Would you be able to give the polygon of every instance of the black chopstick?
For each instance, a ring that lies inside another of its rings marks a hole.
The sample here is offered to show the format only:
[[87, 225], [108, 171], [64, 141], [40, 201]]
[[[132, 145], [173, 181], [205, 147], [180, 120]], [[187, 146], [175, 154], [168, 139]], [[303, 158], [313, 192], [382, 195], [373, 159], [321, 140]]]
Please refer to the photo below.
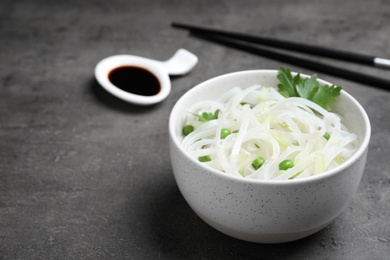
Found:
[[277, 39], [232, 32], [190, 25], [174, 22], [171, 26], [178, 28], [190, 30], [191, 32], [202, 33], [207, 33], [230, 38], [247, 42], [254, 43], [275, 48], [288, 50], [330, 58], [367, 65], [386, 68], [390, 68], [390, 60], [369, 55], [362, 54], [333, 49], [317, 46]]
[[273, 59], [289, 63], [294, 65], [308, 68], [317, 72], [321, 72], [353, 81], [359, 83], [366, 84], [377, 88], [386, 90], [390, 90], [390, 81], [385, 79], [380, 78], [371, 76], [329, 65], [303, 58], [290, 55], [251, 45], [242, 42], [231, 40], [231, 39], [204, 33], [193, 33], [194, 36], [230, 47], [234, 48], [254, 54]]
[[381, 89], [390, 90], [390, 81], [385, 79], [363, 74], [358, 72], [347, 70], [343, 68], [336, 67], [311, 60], [290, 55], [279, 52], [273, 51], [267, 48], [262, 48], [256, 45], [247, 43], [242, 40], [234, 40], [221, 35], [217, 36], [212, 33], [205, 33], [204, 31], [194, 30], [190, 29], [190, 33], [195, 36], [207, 40], [254, 54], [269, 58], [274, 59], [310, 69], [316, 71], [343, 78], [356, 82], [372, 86]]

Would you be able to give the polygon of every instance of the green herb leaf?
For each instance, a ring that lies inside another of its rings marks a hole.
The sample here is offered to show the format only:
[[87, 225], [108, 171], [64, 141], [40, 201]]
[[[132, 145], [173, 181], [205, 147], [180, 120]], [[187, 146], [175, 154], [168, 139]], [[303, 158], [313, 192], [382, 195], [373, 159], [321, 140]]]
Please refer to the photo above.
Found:
[[212, 120], [217, 119], [220, 111], [218, 108], [214, 113], [210, 113], [204, 112], [200, 115], [193, 114], [198, 118], [198, 121], [202, 122], [206, 122]]
[[295, 86], [298, 82], [295, 81], [298, 80], [293, 78], [290, 70], [281, 67], [277, 76], [278, 80], [279, 78], [280, 84], [278, 85], [279, 91], [280, 93], [286, 97], [293, 97], [297, 96], [297, 94]]
[[313, 95], [310, 100], [311, 100], [324, 108], [329, 111], [331, 109], [330, 108], [329, 104], [335, 102], [340, 94], [340, 92], [342, 88], [341, 86], [333, 86], [335, 85], [330, 86], [326, 85], [328, 86], [319, 87], [318, 90]]
[[278, 90], [283, 96], [288, 97], [300, 97], [308, 99], [319, 105], [325, 109], [329, 111], [330, 109], [330, 103], [335, 102], [340, 94], [341, 86], [328, 85], [320, 86], [317, 79], [317, 75], [315, 74], [308, 78], [302, 79], [298, 73], [295, 77], [293, 77], [290, 70], [285, 68], [280, 67], [277, 78], [278, 78], [280, 82], [278, 85]]
[[300, 83], [296, 85], [297, 92], [299, 97], [305, 98], [310, 100], [313, 95], [313, 94], [317, 92], [319, 87], [317, 83], [317, 75], [315, 74], [310, 77], [300, 81]]

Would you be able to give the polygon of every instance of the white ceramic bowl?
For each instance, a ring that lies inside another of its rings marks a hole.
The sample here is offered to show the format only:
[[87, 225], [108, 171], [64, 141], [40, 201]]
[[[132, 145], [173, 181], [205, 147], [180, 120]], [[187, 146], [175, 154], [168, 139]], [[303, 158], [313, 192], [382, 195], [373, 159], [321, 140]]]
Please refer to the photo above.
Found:
[[[360, 146], [354, 155], [339, 167], [319, 175], [301, 179], [282, 181], [266, 181], [246, 179], [240, 177], [232, 176], [206, 166], [186, 153], [181, 146], [180, 142], [185, 114], [191, 106], [201, 100], [217, 98], [228, 89], [238, 86], [245, 88], [259, 83], [265, 86], [277, 87], [277, 71], [271, 70], [255, 70], [232, 73], [220, 76], [201, 83], [190, 90], [181, 97], [172, 110], [169, 121], [170, 149], [170, 154], [174, 177], [183, 196], [195, 213], [212, 227], [230, 236], [243, 240], [262, 243], [278, 243], [296, 240], [312, 234], [320, 230], [330, 223], [345, 209], [352, 199], [358, 187], [364, 170], [371, 131], [369, 119], [361, 105], [350, 95], [343, 91], [332, 109], [345, 117], [352, 130], [359, 136]], [[320, 79], [320, 84], [331, 84]]]

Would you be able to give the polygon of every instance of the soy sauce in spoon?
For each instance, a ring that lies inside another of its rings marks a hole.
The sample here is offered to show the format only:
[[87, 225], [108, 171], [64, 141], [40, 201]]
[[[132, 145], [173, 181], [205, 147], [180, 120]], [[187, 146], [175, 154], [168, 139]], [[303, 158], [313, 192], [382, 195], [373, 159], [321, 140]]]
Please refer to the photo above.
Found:
[[112, 84], [121, 89], [127, 92], [134, 94], [145, 96], [151, 96], [156, 95], [160, 92], [161, 88], [160, 82], [156, 76], [152, 73], [146, 69], [140, 67], [134, 66], [123, 66], [112, 69], [109, 73], [108, 77]]

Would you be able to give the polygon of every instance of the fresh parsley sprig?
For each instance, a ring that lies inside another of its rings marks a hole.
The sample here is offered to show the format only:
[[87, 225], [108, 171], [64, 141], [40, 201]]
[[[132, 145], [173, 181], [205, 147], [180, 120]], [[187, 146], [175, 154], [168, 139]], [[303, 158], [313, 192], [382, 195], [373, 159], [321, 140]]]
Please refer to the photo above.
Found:
[[308, 78], [301, 79], [300, 73], [293, 77], [290, 70], [285, 68], [281, 67], [278, 72], [278, 78], [280, 82], [278, 85], [278, 90], [283, 96], [288, 97], [300, 97], [308, 99], [319, 105], [325, 109], [329, 111], [331, 103], [335, 102], [340, 94], [342, 87], [340, 86], [330, 85], [332, 86], [326, 85], [320, 86], [317, 80], [317, 75], [315, 74]]
[[213, 113], [204, 112], [200, 115], [194, 114], [192, 114], [198, 118], [198, 121], [202, 122], [206, 122], [211, 120], [218, 119], [218, 117], [220, 110], [218, 109]]

